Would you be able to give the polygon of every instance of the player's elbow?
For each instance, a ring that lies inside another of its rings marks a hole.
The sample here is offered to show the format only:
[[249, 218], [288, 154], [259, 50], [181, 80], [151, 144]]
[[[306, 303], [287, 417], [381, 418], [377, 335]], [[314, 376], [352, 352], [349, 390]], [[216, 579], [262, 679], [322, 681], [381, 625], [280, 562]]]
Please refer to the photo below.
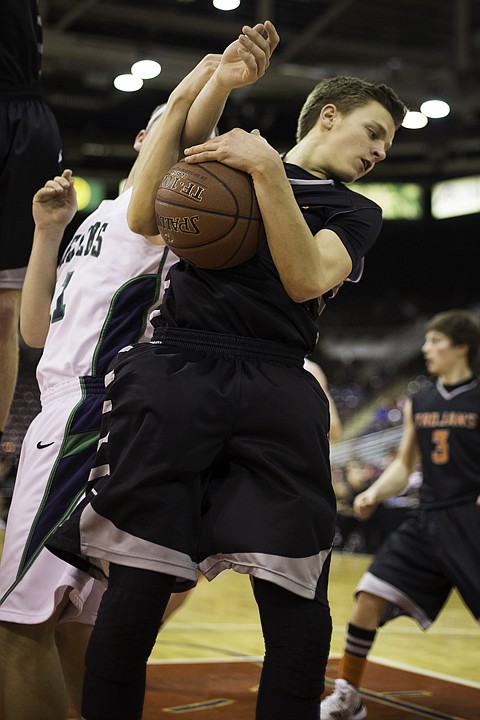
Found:
[[127, 223], [130, 230], [134, 233], [146, 236], [152, 236], [158, 234], [158, 229], [155, 221], [144, 212], [139, 211], [134, 208], [129, 207], [127, 214]]
[[314, 277], [309, 277], [306, 273], [295, 277], [291, 275], [282, 280], [283, 286], [291, 300], [296, 303], [304, 303], [321, 296], [329, 288], [323, 288], [322, 284], [318, 282], [318, 278]]
[[342, 281], [344, 277], [339, 277], [339, 273], [330, 271], [320, 268], [313, 263], [309, 266], [302, 264], [297, 266], [293, 263], [289, 263], [280, 271], [280, 275], [284, 288], [291, 299], [297, 303], [303, 303], [320, 297], [325, 294], [335, 290], [338, 283]]

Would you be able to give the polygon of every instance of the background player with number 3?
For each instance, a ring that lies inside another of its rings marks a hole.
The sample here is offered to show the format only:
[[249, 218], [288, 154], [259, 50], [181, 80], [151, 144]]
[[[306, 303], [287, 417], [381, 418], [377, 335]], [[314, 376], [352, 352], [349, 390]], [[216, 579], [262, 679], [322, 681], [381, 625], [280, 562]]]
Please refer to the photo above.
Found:
[[440, 612], [454, 586], [475, 618], [480, 620], [480, 386], [474, 370], [480, 344], [480, 326], [477, 318], [466, 310], [453, 310], [437, 314], [427, 323], [425, 341], [422, 348], [428, 371], [437, 377], [412, 396], [405, 409], [403, 437], [397, 456], [372, 486], [355, 498], [354, 509], [360, 519], [367, 520], [378, 504], [395, 495], [406, 486], [409, 477], [421, 459], [423, 474], [419, 509], [389, 536], [358, 585], [356, 599], [347, 632], [344, 654], [340, 664], [334, 692], [321, 703], [321, 720], [361, 720], [368, 715], [359, 690], [377, 628], [399, 615], [409, 615], [426, 630]]

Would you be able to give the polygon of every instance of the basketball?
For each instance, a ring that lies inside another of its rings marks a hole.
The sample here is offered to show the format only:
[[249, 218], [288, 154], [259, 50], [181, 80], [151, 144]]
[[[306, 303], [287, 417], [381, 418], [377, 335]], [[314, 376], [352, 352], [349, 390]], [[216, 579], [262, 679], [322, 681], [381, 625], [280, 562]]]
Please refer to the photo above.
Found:
[[265, 233], [251, 175], [215, 161], [190, 165], [183, 160], [176, 163], [164, 177], [158, 189], [155, 204], [156, 219], [159, 231], [167, 246], [179, 257], [200, 268], [220, 270], [234, 267], [252, 258], [265, 243]]

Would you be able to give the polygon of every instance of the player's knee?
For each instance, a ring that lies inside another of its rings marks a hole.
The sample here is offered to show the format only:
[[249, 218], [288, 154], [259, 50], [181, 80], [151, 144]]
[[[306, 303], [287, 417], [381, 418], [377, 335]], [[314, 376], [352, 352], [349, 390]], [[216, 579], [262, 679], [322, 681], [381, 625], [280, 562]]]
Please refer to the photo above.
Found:
[[[387, 604], [386, 600], [369, 592], [361, 590], [357, 594], [354, 607], [352, 612], [351, 621], [354, 625], [370, 629], [374, 629], [380, 626]], [[375, 624], [375, 628], [371, 626]]]
[[145, 666], [154, 644], [161, 620], [161, 615], [158, 611], [158, 602], [153, 598], [108, 588], [103, 597], [99, 613], [86, 654], [86, 665], [92, 673], [111, 681], [118, 682], [126, 681], [136, 674], [144, 672]]

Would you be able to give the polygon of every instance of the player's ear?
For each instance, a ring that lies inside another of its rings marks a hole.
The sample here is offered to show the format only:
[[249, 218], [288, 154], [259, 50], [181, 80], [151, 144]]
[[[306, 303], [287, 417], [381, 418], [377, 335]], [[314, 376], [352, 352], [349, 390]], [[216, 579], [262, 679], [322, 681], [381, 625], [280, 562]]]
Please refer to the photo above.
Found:
[[146, 135], [146, 129], [141, 129], [135, 138], [133, 145], [134, 148], [138, 153], [144, 140]]
[[455, 346], [458, 353], [461, 357], [466, 357], [468, 354], [470, 349], [468, 345], [469, 344], [459, 344]]
[[322, 127], [328, 130], [332, 128], [338, 113], [336, 106], [332, 103], [329, 103], [321, 108], [318, 120]]

